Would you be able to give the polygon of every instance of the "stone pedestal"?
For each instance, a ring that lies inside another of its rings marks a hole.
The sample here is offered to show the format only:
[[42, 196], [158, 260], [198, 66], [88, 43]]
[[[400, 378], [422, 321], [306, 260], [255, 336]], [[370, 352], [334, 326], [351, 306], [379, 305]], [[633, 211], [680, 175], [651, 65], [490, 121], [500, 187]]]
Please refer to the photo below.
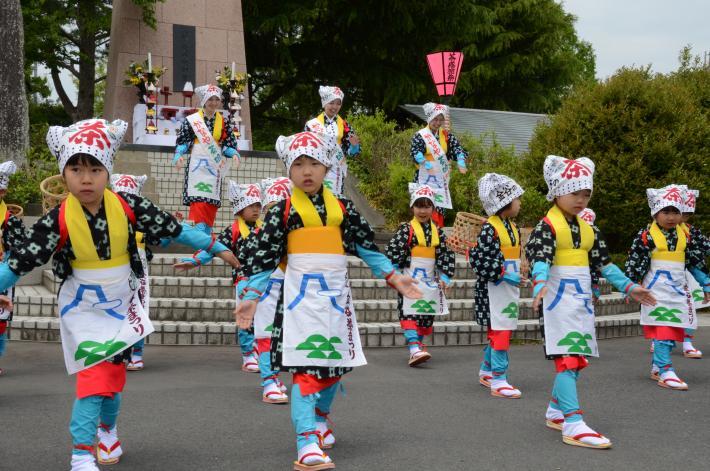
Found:
[[[137, 101], [137, 87], [123, 85], [125, 71], [131, 62], [144, 62], [149, 51], [152, 55], [152, 63], [154, 67], [162, 66], [167, 68], [159, 83], [159, 87], [168, 86], [174, 94], [169, 97], [168, 104], [172, 106], [181, 106], [183, 102], [182, 90], [185, 83], [174, 83], [173, 78], [175, 70], [174, 25], [182, 25], [190, 28], [194, 27], [195, 39], [194, 69], [195, 73], [194, 87], [209, 83], [216, 84], [215, 72], [235, 61], [237, 72], [246, 72], [246, 63], [241, 3], [237, 0], [167, 0], [156, 5], [157, 25], [155, 31], [141, 21], [141, 11], [129, 0], [114, 0], [109, 53], [104, 116], [110, 120], [120, 118], [129, 123], [129, 130], [124, 142], [132, 142], [131, 124], [133, 108]], [[245, 91], [247, 98], [242, 104], [241, 114], [245, 128], [245, 139], [251, 140], [250, 115], [248, 95]], [[195, 95], [191, 100], [194, 107], [199, 104]], [[165, 96], [159, 95], [159, 105], [163, 105]]]

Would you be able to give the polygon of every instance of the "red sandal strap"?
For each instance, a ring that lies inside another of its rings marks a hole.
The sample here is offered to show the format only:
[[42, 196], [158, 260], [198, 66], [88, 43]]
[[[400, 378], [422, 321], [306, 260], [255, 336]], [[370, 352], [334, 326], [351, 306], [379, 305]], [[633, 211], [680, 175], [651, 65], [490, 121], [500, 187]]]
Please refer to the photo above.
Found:
[[496, 392], [499, 392], [505, 390], [515, 390], [515, 388], [508, 386], [505, 386], [495, 389]]
[[319, 447], [323, 447], [323, 438], [319, 432], [317, 431], [309, 431], [298, 434], [306, 438], [311, 435], [315, 435], [317, 438]]
[[307, 457], [314, 456], [324, 457], [324, 454], [320, 454], [315, 452], [311, 452], [306, 454], [298, 460], [299, 464], [304, 464], [303, 462]]
[[106, 445], [100, 442], [97, 446], [103, 451], [110, 454], [112, 452], [121, 445], [120, 441], [116, 441], [110, 448], [106, 447]]
[[266, 392], [265, 397], [268, 397], [272, 395], [276, 395], [281, 396], [283, 393], [280, 391], [271, 391], [267, 393]]
[[565, 414], [562, 415], [566, 418], [570, 417], [574, 415], [583, 415], [585, 411], [581, 410], [578, 410]]
[[576, 435], [572, 437], [574, 440], [578, 440], [582, 438], [588, 437], [599, 438], [605, 438], [604, 436], [600, 434], [595, 432], [596, 433], [586, 432], [588, 433], [583, 433]]
[[564, 419], [546, 419], [553, 423], [558, 424], [560, 424], [564, 422]]
[[81, 450], [91, 452], [89, 453], [94, 454], [95, 450], [93, 446], [81, 444], [78, 444], [73, 446], [73, 448], [77, 450]]
[[661, 379], [661, 382], [666, 383], [674, 382], [677, 383], [682, 384], [683, 382], [682, 380], [673, 378], [669, 378], [665, 379]]

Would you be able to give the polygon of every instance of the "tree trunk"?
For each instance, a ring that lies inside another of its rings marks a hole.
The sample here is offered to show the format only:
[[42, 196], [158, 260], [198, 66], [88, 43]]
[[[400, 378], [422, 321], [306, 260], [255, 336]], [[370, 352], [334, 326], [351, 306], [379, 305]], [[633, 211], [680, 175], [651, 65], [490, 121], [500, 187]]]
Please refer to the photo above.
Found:
[[96, 34], [83, 21], [90, 21], [91, 15], [91, 6], [92, 2], [84, 2], [80, 1], [77, 8], [86, 10], [77, 15], [77, 22], [79, 37], [79, 48], [80, 52], [79, 59], [79, 66], [77, 112], [76, 120], [88, 119], [93, 117], [94, 109], [96, 62]]
[[0, 88], [4, 97], [0, 102], [0, 161], [13, 160], [18, 164], [24, 162], [28, 145], [29, 122], [28, 111], [28, 104], [25, 90], [24, 69], [24, 35], [22, 14], [20, 0], [2, 0], [0, 4], [0, 43], [3, 49], [0, 55]]

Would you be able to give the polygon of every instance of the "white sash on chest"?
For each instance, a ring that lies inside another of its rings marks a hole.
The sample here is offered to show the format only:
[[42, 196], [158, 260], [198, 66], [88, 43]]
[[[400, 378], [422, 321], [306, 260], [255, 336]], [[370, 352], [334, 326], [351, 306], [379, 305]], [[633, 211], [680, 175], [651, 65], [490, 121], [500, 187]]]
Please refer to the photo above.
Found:
[[643, 283], [646, 288], [651, 290], [657, 301], [656, 306], [641, 306], [641, 324], [652, 326], [665, 326], [683, 328], [697, 328], [697, 319], [693, 299], [686, 278], [684, 263], [680, 262], [657, 260], [652, 259], [649, 271], [646, 275]]
[[258, 339], [265, 338], [270, 338], [273, 330], [273, 325], [277, 304], [281, 295], [284, 282], [284, 272], [278, 266], [269, 279], [268, 284], [264, 292], [259, 301], [255, 315], [254, 320], [255, 337]]
[[65, 361], [68, 373], [72, 374], [90, 367], [121, 352], [154, 331], [154, 327], [138, 299], [137, 288], [137, 281], [131, 273], [130, 264], [117, 267], [100, 269], [73, 269], [73, 274], [65, 280], [58, 295], [58, 304], [60, 316], [60, 329]]
[[222, 172], [226, 170], [227, 159], [222, 157], [219, 145], [214, 139], [212, 133], [198, 112], [186, 117], [197, 138], [198, 142], [193, 145], [189, 162], [187, 197], [201, 197], [221, 201], [221, 181]]
[[[338, 144], [336, 151], [332, 157], [336, 162], [328, 170], [324, 182], [324, 186], [331, 190], [336, 196], [342, 195], [344, 190], [344, 180], [347, 175], [347, 162], [341, 146]], [[317, 132], [333, 136], [338, 140], [338, 127], [336, 123], [327, 126], [322, 124], [318, 118], [313, 118], [305, 124], [312, 132]], [[339, 136], [344, 139], [344, 136]]]
[[441, 202], [438, 195], [436, 206], [449, 209], [453, 209], [449, 187], [449, 181], [451, 168], [445, 152], [443, 150], [437, 138], [427, 126], [417, 132], [423, 139], [426, 145], [427, 151], [434, 157], [434, 161], [430, 161], [433, 166], [432, 170], [425, 170], [423, 163], [419, 166], [418, 183], [428, 185], [440, 191]]
[[[519, 307], [520, 291], [519, 287], [511, 285], [501, 279], [497, 282], [488, 282], [487, 286], [490, 311], [490, 328], [494, 330], [516, 330], [519, 316]], [[505, 260], [505, 271], [510, 272], [520, 273], [520, 259]]]
[[421, 299], [413, 299], [403, 296], [403, 315], [446, 315], [449, 313], [448, 304], [436, 274], [435, 259], [422, 257], [411, 257], [410, 267], [404, 268], [404, 274], [410, 276], [419, 281], [418, 287], [422, 293]]
[[297, 254], [288, 254], [288, 261], [284, 283], [283, 352], [282, 362], [284, 367], [294, 366], [341, 367], [354, 367], [367, 364], [362, 349], [351, 293], [347, 269], [347, 259], [346, 255], [328, 254]]
[[547, 292], [543, 299], [543, 308], [545, 339], [545, 350], [548, 355], [582, 355], [599, 357], [595, 331], [595, 319], [591, 288], [591, 278], [588, 266], [561, 266], [553, 265], [550, 270], [549, 278], [546, 284]]

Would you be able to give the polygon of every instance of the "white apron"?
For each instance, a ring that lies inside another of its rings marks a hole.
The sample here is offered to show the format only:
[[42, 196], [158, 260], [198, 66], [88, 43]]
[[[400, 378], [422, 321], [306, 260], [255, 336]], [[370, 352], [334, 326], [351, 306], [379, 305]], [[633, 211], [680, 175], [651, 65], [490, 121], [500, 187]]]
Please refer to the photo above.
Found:
[[284, 273], [279, 266], [273, 273], [270, 278], [266, 288], [258, 303], [254, 319], [255, 338], [259, 339], [270, 338], [273, 330], [273, 325], [277, 304], [281, 295], [284, 282]]
[[60, 330], [66, 367], [70, 375], [90, 367], [121, 352], [154, 331], [153, 325], [139, 302], [134, 278], [129, 263], [117, 267], [93, 269], [73, 269], [73, 274], [65, 280], [58, 295], [58, 304], [60, 315]]
[[697, 319], [693, 299], [686, 280], [685, 263], [666, 260], [652, 259], [649, 271], [644, 278], [643, 285], [651, 291], [657, 300], [656, 306], [641, 306], [641, 324], [652, 326], [665, 326], [681, 328], [697, 328]]
[[563, 266], [553, 265], [550, 269], [549, 277], [546, 284], [547, 292], [543, 299], [543, 309], [545, 336], [545, 349], [547, 355], [568, 355], [572, 354], [599, 357], [595, 331], [595, 319], [592, 298], [590, 270], [588, 266]]
[[705, 308], [710, 307], [710, 303], [704, 303], [704, 293], [702, 288], [700, 285], [690, 273], [686, 271], [686, 278], [689, 290], [692, 296], [694, 302], [694, 306], [696, 310]]
[[347, 271], [347, 259], [346, 255], [289, 253], [284, 283], [283, 352], [282, 366], [354, 367], [366, 364], [360, 340]]
[[220, 146], [216, 141], [199, 113], [194, 113], [186, 118], [194, 131], [198, 142], [193, 144], [189, 163], [187, 193], [187, 197], [200, 197], [218, 201], [221, 201], [221, 193], [222, 173], [227, 170], [227, 160], [221, 154]]
[[418, 179], [418, 183], [429, 185], [438, 191], [436, 206], [449, 209], [453, 209], [449, 187], [451, 167], [446, 155], [439, 142], [430, 129], [427, 127], [418, 131], [424, 140], [428, 154], [430, 154], [434, 157], [434, 161], [429, 161], [434, 167], [430, 170], [425, 169], [423, 164], [420, 164]]
[[445, 315], [449, 314], [448, 304], [436, 274], [435, 259], [431, 258], [418, 257], [412, 256], [410, 267], [404, 268], [404, 274], [410, 276], [419, 281], [418, 287], [422, 293], [421, 299], [413, 299], [403, 296], [403, 315]]
[[[487, 282], [489, 308], [490, 306], [490, 328], [494, 330], [516, 330], [519, 316], [519, 308], [518, 304], [520, 297], [520, 291], [519, 287], [511, 285], [501, 279], [497, 282]], [[520, 273], [520, 259], [505, 260], [505, 270], [511, 272]]]

